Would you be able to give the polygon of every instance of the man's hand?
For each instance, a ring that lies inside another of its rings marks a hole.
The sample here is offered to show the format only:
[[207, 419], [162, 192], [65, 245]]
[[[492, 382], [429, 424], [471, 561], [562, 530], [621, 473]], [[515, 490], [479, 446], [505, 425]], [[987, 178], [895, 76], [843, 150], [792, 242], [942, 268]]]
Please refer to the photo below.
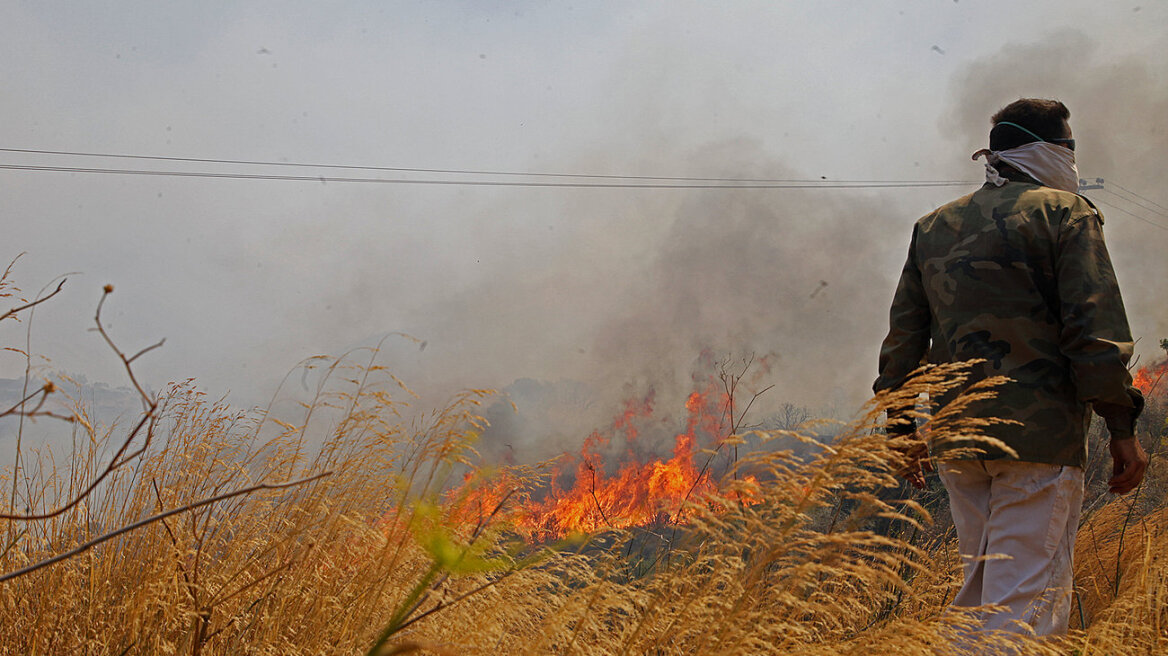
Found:
[[1109, 492], [1116, 494], [1125, 494], [1136, 488], [1141, 481], [1148, 463], [1148, 458], [1137, 438], [1130, 437], [1123, 439], [1111, 439], [1110, 444], [1110, 450], [1113, 461], [1113, 475], [1109, 482]]
[[925, 474], [934, 471], [931, 461], [928, 455], [926, 443], [920, 440], [914, 440], [892, 447], [897, 451], [901, 453], [906, 459], [904, 466], [897, 470], [897, 475], [905, 479], [917, 489], [926, 489]]

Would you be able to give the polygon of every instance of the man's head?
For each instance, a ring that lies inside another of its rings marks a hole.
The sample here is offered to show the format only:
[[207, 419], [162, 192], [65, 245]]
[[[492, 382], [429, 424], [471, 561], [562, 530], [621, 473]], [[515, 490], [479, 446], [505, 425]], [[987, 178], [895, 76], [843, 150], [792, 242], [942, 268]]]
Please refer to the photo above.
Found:
[[990, 151], [1003, 151], [1036, 141], [1046, 141], [1074, 149], [1074, 144], [1068, 120], [1070, 114], [1068, 109], [1062, 102], [1054, 100], [1024, 98], [1011, 103], [997, 112], [991, 119], [993, 126], [990, 132]]

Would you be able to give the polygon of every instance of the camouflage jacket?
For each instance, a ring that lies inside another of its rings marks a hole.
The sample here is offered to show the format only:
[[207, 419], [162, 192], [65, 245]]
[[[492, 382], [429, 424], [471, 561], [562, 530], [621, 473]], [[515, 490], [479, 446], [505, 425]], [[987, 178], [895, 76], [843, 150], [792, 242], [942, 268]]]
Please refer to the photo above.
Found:
[[937, 209], [916, 222], [908, 254], [891, 307], [889, 332], [882, 344], [875, 391], [898, 387], [920, 365], [982, 359], [986, 362], [975, 368], [974, 378], [1004, 374], [1011, 381], [998, 389], [996, 398], [971, 407], [974, 416], [1004, 418], [1018, 423], [993, 425], [986, 433], [1005, 442], [1018, 453], [1019, 460], [1084, 467], [1090, 402], [1133, 408], [1131, 379], [1126, 366], [1132, 355], [1133, 344], [1119, 290], [1102, 234], [1103, 217], [1089, 201], [1074, 194], [1024, 182], [1009, 182], [1001, 187], [989, 185]]

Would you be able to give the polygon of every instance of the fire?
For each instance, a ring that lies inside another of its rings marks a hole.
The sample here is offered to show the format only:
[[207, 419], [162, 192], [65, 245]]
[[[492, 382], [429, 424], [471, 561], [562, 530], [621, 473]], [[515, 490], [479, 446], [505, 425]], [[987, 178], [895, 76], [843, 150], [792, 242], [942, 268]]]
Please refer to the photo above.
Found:
[[1146, 396], [1150, 397], [1154, 394], [1164, 394], [1165, 387], [1168, 383], [1161, 384], [1162, 379], [1168, 372], [1168, 358], [1138, 369], [1135, 374], [1133, 384], [1137, 388]]
[[[709, 498], [720, 491], [709, 457], [699, 457], [702, 444], [717, 448], [729, 435], [728, 414], [730, 399], [713, 375], [694, 381], [697, 388], [686, 397], [684, 429], [675, 434], [670, 457], [639, 457], [635, 448], [643, 427], [652, 421], [656, 410], [654, 393], [626, 400], [608, 428], [592, 432], [585, 440], [578, 454], [565, 454], [552, 474], [547, 494], [515, 493], [522, 485], [505, 471], [486, 476], [468, 475], [463, 485], [448, 496], [458, 522], [474, 528], [488, 522], [495, 513], [505, 512], [518, 528], [536, 540], [556, 539], [573, 532], [586, 532], [685, 522], [683, 510], [686, 503], [713, 503]], [[1150, 398], [1168, 398], [1168, 358], [1134, 371], [1134, 385]], [[735, 494], [739, 503], [752, 505], [760, 501], [749, 491], [758, 481], [747, 473], [738, 476], [743, 485]], [[603, 456], [615, 439], [625, 443], [623, 462], [609, 466]], [[812, 488], [805, 485], [795, 492], [805, 497], [812, 495]]]
[[[754, 505], [762, 501], [757, 492], [758, 481], [747, 472], [740, 472], [722, 488], [719, 482], [738, 452], [722, 448], [732, 431], [732, 400], [724, 369], [720, 374], [694, 374], [692, 391], [684, 399], [684, 419], [672, 435], [669, 455], [661, 454], [661, 447], [644, 443], [643, 431], [652, 427], [651, 439], [661, 440], [660, 430], [672, 419], [662, 419], [655, 393], [625, 399], [609, 426], [589, 433], [578, 452], [560, 456], [544, 489], [531, 490], [530, 479], [520, 481], [507, 470], [492, 472], [473, 470], [461, 485], [446, 495], [446, 506], [454, 523], [472, 528], [483, 525], [504, 514], [509, 524], [535, 541], [554, 540], [576, 532], [590, 532], [654, 525], [682, 524], [688, 521], [686, 510], [688, 503], [719, 512], [730, 497], [738, 504]], [[712, 354], [704, 354], [705, 364], [713, 368]]]
[[[709, 470], [699, 470], [695, 464], [698, 436], [702, 430], [717, 440], [719, 406], [712, 389], [691, 394], [686, 403], [687, 413], [686, 429], [675, 436], [671, 458], [639, 461], [632, 448], [633, 442], [639, 435], [633, 420], [652, 416], [652, 398], [639, 403], [629, 400], [608, 434], [594, 433], [586, 440], [579, 455], [571, 459], [576, 462], [574, 483], [568, 490], [554, 485], [544, 501], [528, 504], [525, 524], [537, 534], [545, 536], [560, 536], [572, 531], [590, 532], [607, 528], [627, 528], [659, 521], [677, 521], [684, 501], [699, 499], [713, 489]], [[609, 443], [612, 434], [622, 433], [629, 448], [615, 475], [608, 474], [598, 447]]]
[[[686, 502], [699, 502], [717, 490], [708, 461], [698, 457], [701, 443], [717, 445], [728, 436], [724, 418], [729, 400], [712, 377], [697, 382], [698, 388], [687, 397], [684, 429], [675, 434], [670, 457], [638, 457], [635, 448], [641, 429], [654, 418], [655, 394], [627, 400], [607, 430], [590, 433], [577, 454], [564, 456], [552, 474], [550, 486], [543, 498], [507, 498], [507, 489], [514, 489], [514, 482], [501, 475], [487, 482], [469, 479], [450, 497], [458, 507], [459, 517], [471, 524], [479, 523], [504, 503], [517, 507], [510, 515], [520, 527], [535, 539], [554, 539], [575, 531], [586, 532], [683, 521], [683, 507]], [[603, 454], [615, 438], [625, 443], [624, 455], [621, 463], [608, 466]], [[574, 474], [569, 486], [563, 483]]]

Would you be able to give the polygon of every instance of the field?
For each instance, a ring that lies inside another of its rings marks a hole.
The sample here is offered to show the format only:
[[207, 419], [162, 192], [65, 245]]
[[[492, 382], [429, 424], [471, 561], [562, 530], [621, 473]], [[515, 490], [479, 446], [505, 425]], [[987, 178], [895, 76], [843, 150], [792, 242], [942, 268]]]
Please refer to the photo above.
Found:
[[[321, 375], [317, 394], [293, 417], [232, 411], [189, 385], [174, 384], [157, 398], [142, 392], [143, 410], [134, 420], [106, 427], [93, 421], [81, 400], [54, 418], [44, 401], [74, 394], [67, 379], [33, 384], [25, 403], [7, 411], [0, 420], [68, 421], [73, 430], [69, 453], [28, 452], [3, 474], [4, 518], [0, 520], [0, 652], [11, 654], [955, 654], [954, 644], [969, 644], [969, 616], [945, 610], [960, 581], [960, 564], [940, 487], [915, 493], [892, 474], [901, 458], [881, 429], [883, 408], [960, 381], [962, 367], [933, 369], [895, 395], [877, 398], [828, 441], [806, 428], [747, 433], [726, 406], [735, 395], [700, 389], [689, 400], [672, 456], [606, 471], [589, 454], [533, 466], [486, 466], [474, 451], [489, 391], [468, 389], [425, 415], [414, 412], [410, 390], [369, 351], [309, 364]], [[1076, 554], [1075, 612], [1070, 636], [1048, 641], [992, 636], [981, 639], [991, 654], [1155, 654], [1168, 652], [1168, 508], [1164, 500], [1165, 362], [1139, 370], [1150, 404], [1139, 426], [1153, 465], [1140, 490], [1122, 498], [1105, 494], [1109, 465], [1102, 431], [1092, 432], [1093, 464]], [[983, 427], [962, 418], [961, 403], [993, 391], [991, 382], [976, 387], [931, 419], [933, 436], [970, 436]], [[134, 387], [133, 355], [109, 341]], [[730, 463], [720, 471], [701, 466], [716, 456]], [[557, 487], [567, 462], [572, 488]]]

